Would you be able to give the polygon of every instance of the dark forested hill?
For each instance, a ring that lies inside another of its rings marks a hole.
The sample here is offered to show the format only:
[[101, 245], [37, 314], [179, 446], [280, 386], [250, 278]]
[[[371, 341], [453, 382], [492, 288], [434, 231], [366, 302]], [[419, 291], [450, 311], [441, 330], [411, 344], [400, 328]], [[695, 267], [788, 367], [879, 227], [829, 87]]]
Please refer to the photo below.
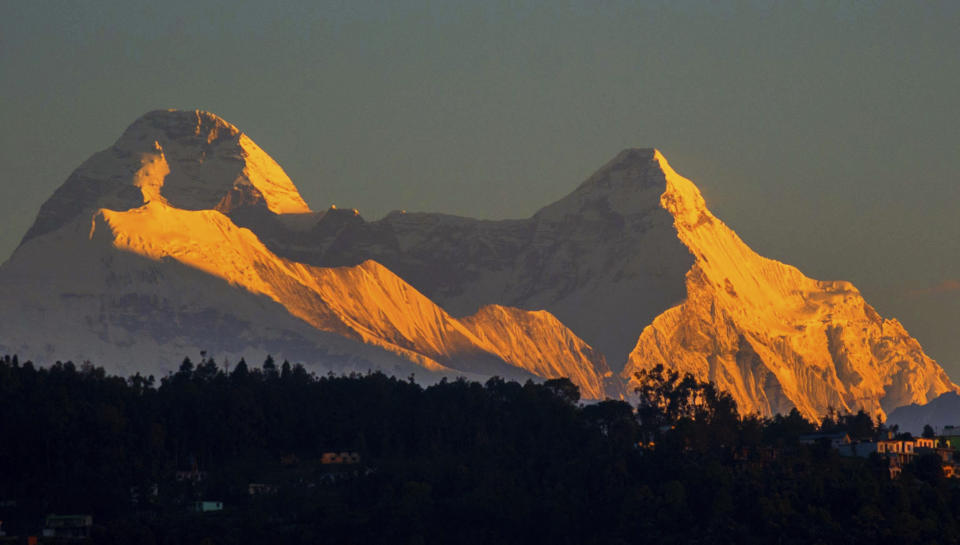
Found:
[[[879, 460], [842, 458], [825, 446], [799, 444], [798, 435], [818, 428], [795, 413], [766, 420], [740, 417], [730, 397], [696, 381], [679, 382], [648, 374], [639, 412], [620, 400], [580, 406], [578, 389], [565, 379], [523, 384], [493, 378], [484, 384], [453, 380], [429, 387], [379, 374], [317, 377], [297, 365], [268, 361], [256, 369], [242, 362], [228, 369], [212, 361], [184, 362], [177, 373], [161, 378], [108, 376], [98, 367], [65, 363], [42, 369], [7, 356], [0, 363], [0, 517], [9, 536], [38, 532], [46, 514], [92, 514], [94, 543], [677, 543], [956, 542], [960, 486], [919, 462], [893, 482]], [[874, 429], [867, 416], [830, 418], [821, 429]], [[223, 502], [222, 511], [193, 512], [196, 501]], [[325, 453], [349, 453], [340, 461]]]

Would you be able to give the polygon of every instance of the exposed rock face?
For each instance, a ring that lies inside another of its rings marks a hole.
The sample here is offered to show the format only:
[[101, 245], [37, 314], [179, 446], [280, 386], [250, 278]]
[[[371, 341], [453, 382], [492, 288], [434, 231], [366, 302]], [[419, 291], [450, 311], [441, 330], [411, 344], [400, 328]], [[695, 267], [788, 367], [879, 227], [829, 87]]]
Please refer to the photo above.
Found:
[[732, 393], [743, 411], [767, 415], [795, 408], [812, 418], [831, 408], [882, 413], [904, 404], [919, 403], [959, 389], [896, 321], [882, 319], [848, 282], [819, 282], [784, 264], [758, 256], [709, 211], [694, 184], [676, 174], [657, 150], [625, 149], [569, 195], [523, 220], [485, 221], [438, 214], [397, 212], [367, 223], [355, 209], [312, 213], [280, 167], [237, 128], [207, 112], [157, 111], [135, 121], [114, 146], [85, 162], [42, 208], [36, 222], [10, 260], [0, 268], [0, 304], [20, 320], [0, 323], [0, 349], [43, 360], [90, 358], [121, 372], [159, 372], [202, 349], [219, 358], [281, 356], [333, 370], [383, 369], [393, 373], [437, 378], [445, 375], [572, 378], [587, 399], [628, 392], [635, 371], [660, 363], [714, 382]]

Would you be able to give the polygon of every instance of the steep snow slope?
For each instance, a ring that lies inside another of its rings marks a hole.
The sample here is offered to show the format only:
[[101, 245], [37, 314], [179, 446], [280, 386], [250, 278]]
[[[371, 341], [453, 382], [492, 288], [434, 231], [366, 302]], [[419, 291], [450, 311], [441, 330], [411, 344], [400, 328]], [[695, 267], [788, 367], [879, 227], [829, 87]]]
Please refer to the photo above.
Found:
[[[557, 369], [570, 369], [573, 381], [580, 382], [596, 397], [603, 397], [593, 366], [602, 364], [602, 359], [551, 317], [538, 315], [539, 321], [550, 323], [553, 333], [565, 342], [554, 346], [539, 343], [528, 335], [543, 331], [528, 326], [527, 312], [514, 309], [499, 316], [495, 323], [478, 316], [466, 327], [387, 269], [371, 260], [353, 267], [317, 268], [279, 258], [270, 252], [251, 231], [236, 226], [218, 211], [183, 211], [154, 200], [139, 208], [123, 212], [102, 210], [97, 217], [92, 235], [106, 227], [115, 247], [158, 261], [170, 258], [253, 293], [266, 296], [317, 329], [374, 345], [417, 363], [432, 371], [461, 371], [486, 375], [525, 376], [516, 369], [536, 372], [535, 362], [548, 356], [554, 363], [553, 372], [540, 376], [558, 376]], [[508, 334], [520, 339], [515, 344], [495, 344], [484, 339], [499, 339]], [[517, 350], [518, 345], [530, 351]]]
[[[485, 221], [432, 213], [392, 213], [380, 221], [367, 223], [359, 217], [329, 210], [306, 238], [294, 231], [265, 238], [267, 243], [279, 254], [316, 265], [330, 266], [349, 265], [375, 258], [455, 316], [467, 315], [490, 303], [533, 310], [547, 310], [598, 351], [618, 371], [622, 369], [643, 325], [684, 299], [684, 274], [693, 263], [691, 254], [676, 236], [672, 218], [658, 203], [664, 187], [646, 172], [657, 167], [649, 162], [632, 160], [638, 152], [633, 150], [617, 156], [572, 193], [526, 220]], [[248, 222], [244, 224], [261, 233], [262, 223]]]
[[228, 360], [234, 363], [243, 357], [256, 364], [267, 355], [318, 366], [320, 371], [364, 371], [377, 368], [405, 376], [413, 372], [424, 378], [423, 368], [386, 351], [318, 330], [294, 316], [273, 299], [253, 293], [172, 259], [155, 260], [117, 249], [102, 220], [91, 238], [92, 219], [80, 217], [54, 232], [34, 238], [19, 247], [10, 260], [0, 267], [0, 298], [6, 319], [0, 321], [0, 353], [16, 353], [46, 365], [56, 360], [92, 361], [120, 374], [161, 374], [174, 369], [186, 355], [196, 359], [202, 349], [221, 362]]
[[696, 259], [686, 276], [686, 301], [659, 316], [642, 333], [622, 376], [629, 381], [635, 371], [661, 363], [712, 381], [732, 393], [743, 411], [770, 414], [796, 407], [809, 418], [819, 416], [830, 406], [842, 411], [855, 411], [861, 407], [876, 415], [908, 403], [924, 402], [946, 391], [958, 390], [937, 363], [924, 354], [920, 346], [896, 320], [884, 320], [867, 304], [856, 289], [848, 282], [823, 282], [808, 278], [795, 268], [757, 255], [730, 229], [710, 213], [695, 185], [675, 172], [658, 151], [649, 160], [658, 164], [664, 189], [660, 202], [673, 218], [677, 235]]
[[526, 369], [539, 376], [548, 378], [567, 377], [580, 387], [582, 396], [589, 399], [603, 399], [606, 395], [616, 391], [608, 382], [612, 375], [602, 356], [574, 334], [555, 317], [547, 311], [525, 311], [516, 308], [497, 305], [489, 305], [482, 308], [475, 314], [461, 320], [480, 340], [492, 346], [494, 351], [507, 361], [523, 362]]
[[[170, 369], [182, 356], [204, 349], [213, 354], [235, 357], [269, 352], [335, 369], [384, 368], [392, 372], [421, 370], [448, 375], [530, 377], [541, 371], [548, 377], [569, 376], [581, 383], [586, 397], [603, 397], [602, 375], [611, 375], [601, 356], [545, 312], [529, 319], [521, 309], [505, 309], [496, 324], [479, 315], [465, 326], [386, 268], [372, 261], [341, 268], [318, 268], [275, 256], [252, 231], [238, 227], [228, 215], [273, 223], [280, 231], [307, 229], [320, 218], [350, 217], [355, 212], [311, 214], [280, 167], [235, 127], [206, 112], [159, 111], [148, 114], [130, 126], [115, 146], [94, 156], [77, 170], [43, 208], [34, 227], [9, 262], [0, 267], [0, 301], [27, 319], [21, 324], [0, 324], [0, 350], [16, 351], [27, 357], [97, 360], [122, 371]], [[549, 330], [564, 342], [542, 345], [530, 337]], [[66, 274], [60, 264], [67, 261], [75, 274]], [[217, 323], [237, 328], [231, 334]]]

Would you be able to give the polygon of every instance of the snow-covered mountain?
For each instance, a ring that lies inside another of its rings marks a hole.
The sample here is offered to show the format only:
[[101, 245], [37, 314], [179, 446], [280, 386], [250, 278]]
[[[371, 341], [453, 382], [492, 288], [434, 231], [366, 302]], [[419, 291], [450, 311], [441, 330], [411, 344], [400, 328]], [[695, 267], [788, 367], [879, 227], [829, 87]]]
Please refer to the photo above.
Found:
[[367, 222], [351, 210], [328, 210], [307, 238], [289, 230], [264, 229], [264, 222], [237, 220], [264, 236], [264, 242], [278, 253], [299, 261], [320, 266], [345, 266], [375, 258], [455, 316], [467, 315], [490, 303], [534, 310], [546, 309], [604, 355], [611, 365], [621, 370], [643, 327], [685, 297], [684, 273], [693, 265], [693, 256], [676, 235], [672, 217], [658, 202], [664, 185], [655, 178], [660, 167], [650, 161], [652, 150], [626, 150], [568, 196], [538, 211], [533, 217], [522, 220], [486, 221], [440, 214], [394, 212], [379, 221]]
[[839, 281], [826, 282], [810, 279], [793, 267], [756, 255], [735, 233], [709, 212], [696, 185], [676, 173], [658, 152], [649, 159], [660, 166], [657, 178], [665, 189], [659, 200], [673, 218], [677, 236], [694, 256], [694, 264], [686, 274], [686, 299], [659, 316], [642, 333], [621, 376], [629, 380], [635, 371], [661, 363], [712, 381], [733, 394], [742, 411], [769, 414], [796, 408], [809, 417], [821, 415], [828, 406], [843, 412], [864, 409], [874, 416], [909, 403], [924, 402], [944, 392], [958, 390], [940, 366], [929, 357], [896, 319], [884, 320], [864, 299], [851, 283]]
[[565, 198], [522, 220], [486, 221], [438, 214], [395, 212], [369, 223], [354, 210], [311, 212], [283, 170], [245, 135], [224, 120], [205, 112], [157, 111], [138, 119], [113, 146], [85, 162], [42, 208], [36, 222], [10, 260], [0, 268], [0, 304], [20, 319], [0, 324], [0, 349], [47, 361], [92, 359], [122, 372], [159, 371], [202, 349], [219, 358], [259, 358], [267, 353], [334, 370], [375, 368], [433, 378], [446, 375], [571, 378], [589, 399], [625, 393], [635, 371], [661, 363], [714, 381], [732, 393], [744, 411], [768, 414], [796, 407], [813, 418], [827, 409], [885, 411], [959, 389], [895, 320], [883, 320], [849, 283], [813, 281], [789, 266], [758, 256], [708, 210], [694, 184], [676, 174], [657, 150], [626, 149]]
[[259, 356], [266, 352], [336, 370], [382, 368], [392, 372], [420, 372], [478, 377], [497, 375], [515, 378], [573, 376], [587, 397], [604, 397], [603, 379], [611, 375], [602, 357], [547, 313], [490, 307], [462, 322], [450, 315], [382, 265], [370, 260], [352, 267], [318, 268], [275, 256], [250, 230], [238, 226], [225, 214], [236, 213], [281, 218], [285, 225], [312, 221], [313, 216], [281, 168], [236, 128], [211, 114], [200, 112], [151, 112], [133, 124], [113, 147], [94, 156], [77, 170], [43, 207], [38, 219], [10, 260], [0, 270], [0, 300], [22, 320], [0, 326], [0, 348], [40, 359], [91, 359], [123, 372], [157, 372], [200, 350], [230, 357]]
[[468, 314], [489, 303], [549, 311], [591, 346], [601, 352], [629, 389], [635, 372], [659, 363], [715, 382], [733, 394], [742, 410], [767, 415], [796, 408], [813, 419], [832, 407], [843, 412], [863, 409], [880, 416], [900, 405], [924, 401], [958, 388], [895, 319], [884, 320], [848, 282], [822, 282], [808, 278], [795, 268], [758, 255], [708, 210], [696, 185], [676, 173], [656, 149], [628, 149], [619, 154], [572, 193], [524, 220], [486, 221], [429, 213], [392, 213], [380, 221], [366, 222], [354, 212], [331, 211], [313, 228], [313, 239], [298, 239], [289, 232], [267, 239], [279, 253], [319, 265], [347, 265], [371, 258], [383, 263], [454, 315]]

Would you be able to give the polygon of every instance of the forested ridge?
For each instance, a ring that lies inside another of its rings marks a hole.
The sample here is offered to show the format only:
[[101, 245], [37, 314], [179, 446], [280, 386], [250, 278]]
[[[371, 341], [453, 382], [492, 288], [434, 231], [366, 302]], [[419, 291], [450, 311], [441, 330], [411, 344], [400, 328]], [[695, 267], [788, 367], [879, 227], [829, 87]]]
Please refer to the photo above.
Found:
[[[36, 532], [46, 514], [92, 514], [94, 543], [858, 543], [958, 542], [960, 484], [942, 476], [939, 465], [922, 457], [892, 481], [882, 459], [842, 458], [826, 445], [803, 445], [797, 440], [802, 433], [843, 430], [855, 436], [874, 434], [877, 428], [868, 415], [831, 415], [814, 425], [795, 412], [769, 419], [739, 416], [733, 399], [708, 385], [658, 369], [642, 374], [639, 407], [618, 400], [580, 405], [578, 389], [564, 378], [539, 383], [446, 381], [427, 387], [379, 373], [318, 377], [300, 366], [268, 360], [258, 367], [241, 362], [228, 368], [204, 357], [195, 364], [186, 359], [177, 372], [161, 378], [111, 376], [91, 364], [58, 363], [45, 369], [9, 356], [0, 362], [0, 515], [9, 536]], [[357, 452], [359, 464], [320, 464], [325, 452]], [[224, 502], [223, 511], [196, 514], [189, 509], [197, 499]], [[250, 494], [250, 483], [264, 485], [259, 494]]]

